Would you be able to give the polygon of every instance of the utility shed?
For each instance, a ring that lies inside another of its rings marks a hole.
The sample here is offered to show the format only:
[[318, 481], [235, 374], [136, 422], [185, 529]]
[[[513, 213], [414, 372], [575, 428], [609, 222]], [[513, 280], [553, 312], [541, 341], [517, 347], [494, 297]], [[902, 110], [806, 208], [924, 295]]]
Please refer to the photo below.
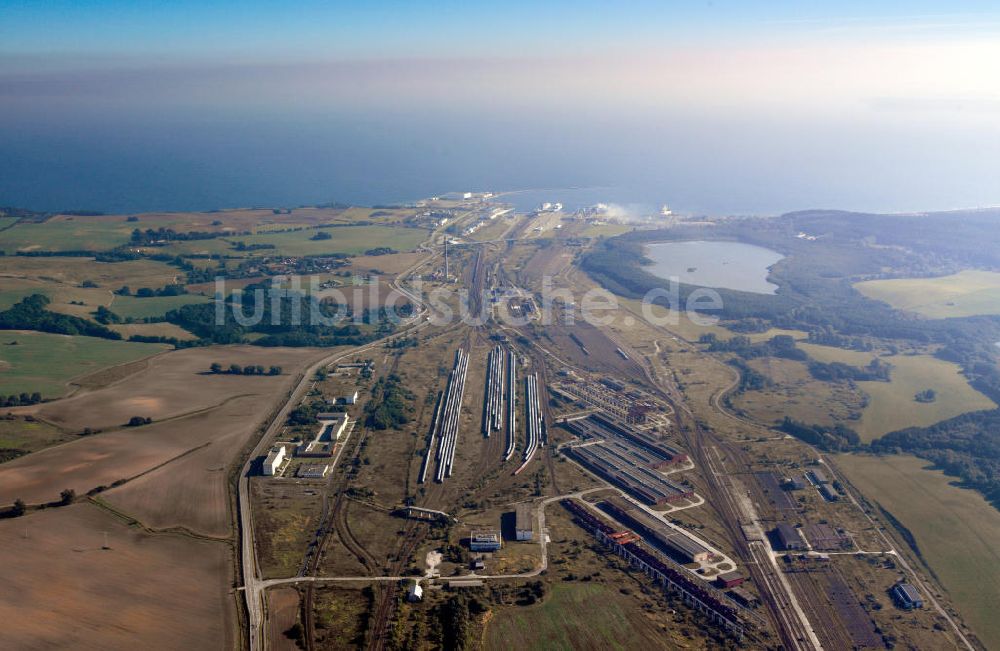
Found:
[[422, 600], [422, 596], [423, 590], [418, 581], [414, 580], [412, 585], [407, 595], [407, 600], [411, 602], [417, 602]]
[[532, 541], [534, 536], [532, 511], [530, 503], [517, 504], [515, 510], [515, 520], [516, 540], [521, 541]]

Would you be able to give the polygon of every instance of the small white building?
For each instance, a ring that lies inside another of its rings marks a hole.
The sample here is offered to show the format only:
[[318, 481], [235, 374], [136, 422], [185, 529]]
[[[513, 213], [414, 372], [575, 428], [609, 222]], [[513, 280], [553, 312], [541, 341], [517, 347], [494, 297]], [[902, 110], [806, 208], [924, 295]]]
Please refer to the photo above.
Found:
[[472, 531], [470, 538], [470, 550], [480, 552], [487, 551], [491, 552], [500, 550], [502, 545], [502, 539], [500, 531], [489, 529], [487, 530], [480, 530]]
[[407, 595], [407, 600], [410, 602], [417, 602], [422, 600], [422, 596], [423, 590], [418, 580], [414, 580], [412, 585]]
[[346, 395], [339, 399], [339, 403], [347, 405], [355, 405], [357, 402], [360, 393], [356, 390], [352, 394]]
[[272, 447], [264, 462], [263, 471], [265, 475], [270, 476], [275, 475], [285, 459], [286, 449], [284, 445], [279, 444]]

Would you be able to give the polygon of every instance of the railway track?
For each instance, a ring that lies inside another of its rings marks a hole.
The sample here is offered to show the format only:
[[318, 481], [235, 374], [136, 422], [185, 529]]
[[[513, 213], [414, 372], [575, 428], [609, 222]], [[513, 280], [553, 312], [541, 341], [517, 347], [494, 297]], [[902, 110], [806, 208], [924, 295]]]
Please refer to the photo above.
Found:
[[[335, 495], [328, 517], [322, 521], [314, 539], [312, 555], [309, 560], [306, 575], [313, 576], [317, 574], [323, 552], [331, 537], [339, 532], [338, 521], [346, 499], [344, 491], [348, 482], [348, 472], [332, 479], [327, 493]], [[315, 586], [309, 582], [303, 591], [301, 609], [303, 623], [304, 639], [306, 651], [315, 651], [314, 592]], [[374, 559], [370, 558], [351, 534], [349, 543], [346, 536], [341, 538], [344, 543], [371, 572], [374, 568]], [[357, 438], [352, 448], [350, 459], [356, 457], [366, 434], [362, 433]], [[352, 542], [358, 549], [350, 549]]]
[[518, 361], [516, 352], [512, 348], [507, 351], [507, 361], [508, 371], [506, 380], [507, 402], [506, 443], [503, 461], [507, 461], [513, 456], [517, 441], [517, 416], [517, 367]]
[[[759, 589], [762, 602], [766, 607], [784, 647], [790, 651], [813, 649], [819, 646], [805, 614], [797, 612], [794, 593], [774, 565], [769, 549], [762, 541], [754, 542], [748, 540], [743, 528], [743, 511], [734, 496], [741, 488], [736, 487], [725, 470], [716, 468], [723, 455], [738, 467], [735, 474], [751, 476], [752, 465], [746, 454], [738, 447], [701, 426], [690, 410], [683, 403], [683, 399], [672, 383], [657, 379], [649, 359], [644, 359], [640, 366], [651, 389], [667, 402], [673, 410], [678, 429], [691, 458], [702, 471], [707, 499], [718, 513], [738, 558], [743, 564]], [[728, 415], [727, 411], [722, 408], [716, 393], [711, 402], [712, 407]], [[709, 451], [714, 451], [716, 459], [710, 458]], [[759, 488], [754, 484], [748, 490]]]
[[[376, 604], [369, 628], [367, 647], [370, 651], [381, 651], [385, 648], [388, 641], [388, 626], [395, 608], [396, 596], [400, 587], [398, 582], [389, 582], [380, 586], [376, 593], [375, 600]], [[390, 565], [389, 574], [396, 576], [401, 575], [402, 570], [422, 539], [426, 529], [425, 524], [408, 521], [405, 526], [401, 544], [397, 549], [395, 561]]]

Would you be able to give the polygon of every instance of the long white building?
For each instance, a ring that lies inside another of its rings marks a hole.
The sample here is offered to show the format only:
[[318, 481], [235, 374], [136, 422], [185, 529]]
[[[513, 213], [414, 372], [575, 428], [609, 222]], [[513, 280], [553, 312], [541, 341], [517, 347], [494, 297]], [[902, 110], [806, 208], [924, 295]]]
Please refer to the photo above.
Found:
[[286, 450], [285, 446], [280, 444], [273, 447], [268, 454], [263, 465], [263, 471], [266, 476], [274, 476], [285, 459]]

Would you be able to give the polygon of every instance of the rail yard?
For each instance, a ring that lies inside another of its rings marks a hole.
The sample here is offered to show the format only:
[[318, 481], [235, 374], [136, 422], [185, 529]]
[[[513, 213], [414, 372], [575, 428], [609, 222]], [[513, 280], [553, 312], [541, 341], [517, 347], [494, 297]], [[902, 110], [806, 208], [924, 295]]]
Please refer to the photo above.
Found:
[[516, 446], [517, 436], [517, 355], [512, 349], [507, 351], [507, 381], [506, 385], [507, 397], [506, 445], [503, 458], [506, 462], [513, 456]]
[[541, 408], [539, 384], [537, 374], [530, 374], [525, 379], [525, 421], [526, 439], [522, 462], [515, 474], [522, 472], [532, 460], [543, 441], [544, 431], [543, 413]]
[[[633, 581], [658, 605], [642, 607], [677, 645], [685, 644], [678, 620], [709, 648], [736, 644], [748, 648], [824, 649], [874, 646], [881, 630], [901, 630], [883, 615], [893, 608], [888, 589], [899, 580], [902, 555], [868, 521], [838, 477], [801, 454], [779, 466], [770, 455], [754, 455], [744, 440], [716, 431], [694, 413], [655, 353], [670, 336], [648, 345], [610, 329], [540, 326], [547, 305], [537, 294], [540, 275], [555, 272], [562, 282], [574, 283], [569, 244], [529, 244], [531, 217], [504, 215], [474, 231], [497, 232], [496, 241], [452, 241], [447, 265], [436, 246], [414, 270], [441, 286], [467, 287], [472, 322], [442, 325], [415, 318], [416, 334], [389, 341], [314, 384], [332, 403], [358, 391], [368, 402], [346, 407], [352, 424], [341, 441], [315, 444], [320, 421], [282, 432], [283, 440], [303, 441], [287, 448], [335, 455], [286, 468], [275, 453], [272, 459], [276, 475], [252, 478], [262, 504], [274, 506], [292, 493], [312, 534], [300, 537], [305, 553], [294, 574], [271, 574], [251, 589], [295, 588], [305, 648], [330, 648], [333, 634], [354, 636], [370, 649], [399, 648], [397, 632], [433, 628], [439, 610], [463, 594], [488, 603], [494, 613], [517, 615], [521, 591], [579, 584], [581, 575], [614, 591]], [[353, 628], [328, 628], [330, 608], [345, 608], [347, 602], [329, 602], [345, 595], [364, 595], [368, 615]], [[782, 551], [767, 532], [792, 522], [803, 547]], [[369, 416], [403, 398], [398, 424], [379, 430]], [[863, 590], [868, 594], [885, 583], [884, 612], [851, 600]], [[258, 552], [273, 569], [277, 551], [264, 528]], [[513, 326], [498, 319], [515, 302], [524, 319]], [[842, 498], [831, 502], [819, 490], [838, 481]], [[256, 514], [266, 527], [276, 527], [269, 511]], [[771, 436], [774, 447], [792, 445]], [[594, 556], [585, 566], [580, 549]], [[313, 416], [333, 417], [324, 407]]]
[[[456, 449], [458, 444], [459, 428], [459, 420], [468, 368], [469, 354], [460, 348], [455, 355], [455, 360], [444, 395], [436, 432], [432, 433], [431, 438], [432, 443], [436, 439], [438, 446], [434, 457], [437, 465], [435, 480], [439, 483], [452, 476]], [[433, 448], [429, 445], [428, 450]]]

